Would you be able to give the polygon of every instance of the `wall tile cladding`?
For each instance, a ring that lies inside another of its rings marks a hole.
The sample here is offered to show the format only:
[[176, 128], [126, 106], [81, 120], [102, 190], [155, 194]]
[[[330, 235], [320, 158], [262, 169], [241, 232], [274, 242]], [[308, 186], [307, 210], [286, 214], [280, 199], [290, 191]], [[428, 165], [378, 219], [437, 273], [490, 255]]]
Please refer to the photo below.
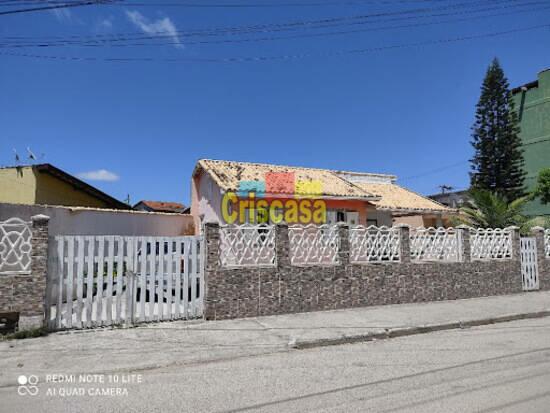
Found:
[[[348, 228], [342, 225], [339, 230], [341, 238], [340, 265], [299, 267], [290, 265], [288, 258], [288, 228], [282, 224], [277, 227], [277, 268], [261, 268], [247, 267], [235, 269], [221, 268], [218, 263], [219, 238], [217, 224], [206, 224], [207, 257], [206, 278], [207, 286], [205, 304], [207, 319], [225, 319], [380, 305], [447, 300], [509, 294], [522, 292], [522, 282], [519, 255], [515, 253], [513, 259], [451, 263], [428, 262], [424, 263], [412, 263], [405, 258], [401, 263], [379, 264], [350, 264], [347, 238]], [[408, 240], [408, 228], [403, 228], [402, 240]], [[519, 234], [514, 239], [514, 251], [519, 247]], [[402, 242], [404, 251], [408, 251], [408, 242]]]

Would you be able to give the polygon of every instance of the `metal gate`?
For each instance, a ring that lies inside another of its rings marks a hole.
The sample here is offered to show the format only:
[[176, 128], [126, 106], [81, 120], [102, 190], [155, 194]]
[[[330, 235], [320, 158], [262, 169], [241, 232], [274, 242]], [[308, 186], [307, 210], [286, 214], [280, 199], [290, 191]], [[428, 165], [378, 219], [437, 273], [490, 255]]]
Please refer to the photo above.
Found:
[[196, 318], [202, 317], [204, 288], [203, 261], [203, 242], [200, 236], [165, 237], [86, 236], [57, 236], [53, 241], [54, 246], [51, 250], [47, 284], [46, 317], [48, 327], [53, 330], [71, 328], [84, 328], [155, 321]]
[[523, 290], [526, 291], [539, 290], [539, 279], [537, 259], [537, 255], [536, 238], [532, 237], [521, 237], [520, 242], [521, 268], [523, 284]]

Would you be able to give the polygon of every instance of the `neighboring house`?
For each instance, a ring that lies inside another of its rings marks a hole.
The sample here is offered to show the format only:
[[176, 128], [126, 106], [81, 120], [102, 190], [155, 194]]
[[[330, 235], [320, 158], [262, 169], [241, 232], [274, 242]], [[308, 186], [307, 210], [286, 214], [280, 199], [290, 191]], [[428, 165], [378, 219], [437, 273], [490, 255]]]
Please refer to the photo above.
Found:
[[[326, 216], [328, 223], [346, 222], [352, 225], [363, 225], [390, 226], [396, 223], [404, 222], [419, 226], [444, 225], [447, 218], [455, 213], [456, 211], [396, 184], [396, 177], [391, 175], [349, 172], [321, 169], [284, 166], [265, 164], [202, 159], [198, 161], [192, 176], [191, 213], [195, 219], [195, 227], [198, 232], [203, 222], [218, 222], [223, 224], [222, 203], [225, 194], [229, 192], [241, 192], [247, 188], [259, 189], [261, 198], [285, 200], [307, 196], [325, 201], [327, 211]], [[290, 184], [270, 184], [268, 178], [273, 175], [289, 177]], [[300, 193], [298, 188], [303, 188], [314, 186], [319, 190], [315, 195]], [[296, 191], [290, 191], [289, 187], [296, 188]]]
[[136, 210], [151, 212], [174, 213], [187, 214], [190, 212], [190, 208], [181, 203], [173, 202], [155, 201], [141, 200], [132, 207]]
[[[519, 118], [521, 130], [520, 134], [523, 144], [525, 167], [527, 173], [526, 182], [527, 189], [531, 190], [535, 187], [539, 171], [544, 168], [550, 167], [550, 68], [538, 73], [538, 80], [529, 83], [512, 90], [516, 108]], [[550, 205], [542, 205], [538, 199], [529, 203], [524, 212], [528, 215], [550, 215]]]
[[465, 205], [465, 203], [469, 200], [468, 195], [468, 190], [463, 190], [461, 191], [449, 192], [436, 194], [427, 196], [441, 204], [454, 209], [457, 209]]
[[96, 188], [69, 174], [47, 163], [32, 165], [0, 168], [0, 203], [52, 205], [71, 206], [117, 209], [131, 209], [130, 206], [110, 196]]

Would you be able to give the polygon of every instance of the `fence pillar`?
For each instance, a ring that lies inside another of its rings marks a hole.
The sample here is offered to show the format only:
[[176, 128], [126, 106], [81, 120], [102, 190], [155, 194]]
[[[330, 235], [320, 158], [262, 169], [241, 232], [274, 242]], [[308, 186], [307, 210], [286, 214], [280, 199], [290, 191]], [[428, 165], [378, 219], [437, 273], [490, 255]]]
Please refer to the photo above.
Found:
[[512, 232], [512, 259], [519, 262], [521, 258], [520, 245], [520, 228], [516, 226], [512, 226], [505, 228]]
[[275, 226], [276, 248], [276, 258], [278, 267], [288, 267], [291, 265], [290, 258], [289, 231], [288, 224], [283, 222]]
[[349, 230], [349, 224], [344, 223], [337, 224], [338, 237], [339, 241], [338, 254], [338, 259], [339, 265], [346, 265], [350, 264], [350, 253]]
[[400, 224], [396, 227], [399, 228], [400, 236], [400, 259], [401, 263], [411, 263], [410, 237], [410, 229], [409, 225], [405, 224]]
[[204, 317], [207, 319], [216, 319], [216, 303], [217, 305], [216, 290], [217, 279], [219, 272], [219, 267], [220, 231], [219, 224], [214, 222], [211, 222], [204, 224], [204, 240], [205, 250], [204, 284], [205, 288], [203, 300], [204, 300]]
[[37, 215], [31, 217], [32, 224], [31, 229], [32, 236], [31, 241], [31, 273], [29, 277], [28, 287], [19, 288], [24, 295], [25, 303], [20, 311], [19, 330], [26, 330], [45, 326], [46, 299], [48, 250], [48, 231], [49, 217], [44, 215]]
[[459, 236], [459, 246], [458, 244], [460, 261], [463, 262], [471, 262], [471, 258], [472, 256], [471, 252], [470, 233], [470, 228], [466, 225], [461, 225], [456, 228], [458, 232]]
[[211, 222], [204, 224], [204, 231], [206, 251], [206, 270], [214, 270], [218, 268], [219, 264], [219, 257], [220, 235], [220, 231], [219, 224], [214, 222]]
[[550, 290], [550, 261], [548, 266], [547, 261], [545, 246], [545, 228], [538, 226], [531, 229], [531, 233], [536, 240], [537, 260], [537, 264], [539, 275], [539, 288], [542, 290]]

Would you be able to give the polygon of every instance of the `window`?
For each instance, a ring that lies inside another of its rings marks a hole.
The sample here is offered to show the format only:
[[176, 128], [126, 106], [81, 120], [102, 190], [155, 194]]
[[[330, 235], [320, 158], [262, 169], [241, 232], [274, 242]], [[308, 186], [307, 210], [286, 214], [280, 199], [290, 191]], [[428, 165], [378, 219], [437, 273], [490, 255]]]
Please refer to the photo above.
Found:
[[376, 219], [367, 219], [366, 223], [368, 228], [370, 226], [374, 226], [378, 227], [378, 220]]
[[333, 224], [342, 222], [346, 223], [350, 225], [358, 225], [359, 221], [359, 213], [356, 211], [349, 211], [341, 209], [335, 210], [327, 210], [327, 224]]

